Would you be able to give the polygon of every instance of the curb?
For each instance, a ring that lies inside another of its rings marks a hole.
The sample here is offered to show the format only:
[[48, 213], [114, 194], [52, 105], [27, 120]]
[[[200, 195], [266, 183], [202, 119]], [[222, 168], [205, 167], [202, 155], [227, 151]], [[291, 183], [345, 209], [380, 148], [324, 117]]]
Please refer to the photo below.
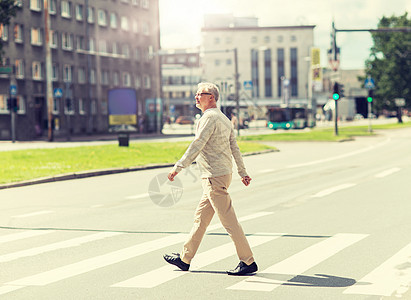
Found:
[[[0, 190], [4, 189], [20, 187], [28, 186], [38, 184], [78, 179], [107, 175], [118, 174], [128, 172], [147, 170], [168, 167], [174, 167], [174, 162], [173, 164], [167, 163], [162, 164], [155, 164], [151, 165], [139, 166], [124, 168], [114, 168], [108, 169], [96, 170], [77, 172], [69, 174], [64, 174], [48, 177], [39, 178], [31, 180], [24, 181], [5, 184], [0, 184]], [[262, 154], [273, 152], [280, 152], [276, 149], [268, 149], [262, 151], [252, 152], [243, 154], [243, 157]]]

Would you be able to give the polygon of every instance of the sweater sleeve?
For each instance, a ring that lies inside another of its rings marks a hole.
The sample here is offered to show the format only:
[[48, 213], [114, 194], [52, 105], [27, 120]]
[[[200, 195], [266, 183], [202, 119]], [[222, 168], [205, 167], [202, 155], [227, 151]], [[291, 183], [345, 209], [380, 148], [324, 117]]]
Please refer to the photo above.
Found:
[[232, 154], [234, 158], [235, 162], [237, 166], [237, 170], [240, 177], [248, 176], [243, 160], [242, 156], [235, 137], [234, 131], [232, 128], [230, 135], [230, 146]]
[[215, 129], [215, 122], [212, 122], [211, 118], [207, 117], [209, 118], [200, 119], [197, 130], [195, 138], [186, 151], [182, 157], [174, 166], [173, 171], [180, 172], [184, 168], [190, 166], [200, 153], [211, 136]]

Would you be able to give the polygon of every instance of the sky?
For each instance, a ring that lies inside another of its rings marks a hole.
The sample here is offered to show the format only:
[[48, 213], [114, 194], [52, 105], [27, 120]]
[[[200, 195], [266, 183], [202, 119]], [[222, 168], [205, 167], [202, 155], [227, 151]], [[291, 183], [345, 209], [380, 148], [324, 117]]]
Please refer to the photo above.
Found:
[[[314, 46], [321, 48], [321, 63], [324, 67], [328, 66], [326, 53], [330, 45], [330, 36], [332, 20], [334, 19], [336, 29], [367, 29], [376, 28], [379, 20], [383, 16], [402, 15], [408, 11], [410, 18], [411, 6], [411, 0], [252, 0], [159, 0], [160, 6], [160, 23], [161, 45], [162, 49], [173, 48], [191, 48], [201, 45], [201, 28], [204, 22], [203, 14], [232, 14], [237, 17], [252, 16], [259, 18], [259, 26], [282, 26], [305, 25], [316, 25], [314, 32]], [[342, 32], [337, 34], [337, 45], [341, 48], [340, 65], [341, 69], [363, 69], [365, 60], [369, 57], [369, 50], [372, 45], [371, 35], [367, 32], [349, 33]]]

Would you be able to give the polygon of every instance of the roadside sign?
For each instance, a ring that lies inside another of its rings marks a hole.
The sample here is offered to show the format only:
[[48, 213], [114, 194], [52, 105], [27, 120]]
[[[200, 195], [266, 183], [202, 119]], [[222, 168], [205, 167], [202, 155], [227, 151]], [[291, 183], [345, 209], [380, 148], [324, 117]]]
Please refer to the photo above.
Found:
[[15, 85], [10, 85], [10, 96], [17, 96], [17, 86]]
[[244, 90], [252, 90], [253, 88], [253, 82], [251, 81], [244, 81], [243, 84]]
[[396, 106], [400, 107], [404, 107], [405, 105], [405, 99], [403, 98], [398, 98], [394, 99]]
[[12, 69], [14, 68], [11, 67], [4, 66], [0, 67], [0, 74], [10, 74], [12, 73]]
[[61, 88], [55, 88], [53, 94], [54, 98], [62, 98], [63, 94], [63, 92]]
[[364, 85], [366, 89], [373, 89], [375, 88], [375, 84], [374, 80], [370, 77], [366, 78], [368, 79], [365, 79]]

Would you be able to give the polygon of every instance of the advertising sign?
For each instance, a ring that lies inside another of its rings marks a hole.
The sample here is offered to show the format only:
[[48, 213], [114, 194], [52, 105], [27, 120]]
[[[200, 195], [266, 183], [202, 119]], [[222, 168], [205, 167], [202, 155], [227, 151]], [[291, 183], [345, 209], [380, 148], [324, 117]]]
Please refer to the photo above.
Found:
[[136, 125], [137, 121], [137, 105], [136, 90], [129, 88], [121, 88], [109, 90], [108, 95], [108, 107], [109, 121], [109, 125]]

